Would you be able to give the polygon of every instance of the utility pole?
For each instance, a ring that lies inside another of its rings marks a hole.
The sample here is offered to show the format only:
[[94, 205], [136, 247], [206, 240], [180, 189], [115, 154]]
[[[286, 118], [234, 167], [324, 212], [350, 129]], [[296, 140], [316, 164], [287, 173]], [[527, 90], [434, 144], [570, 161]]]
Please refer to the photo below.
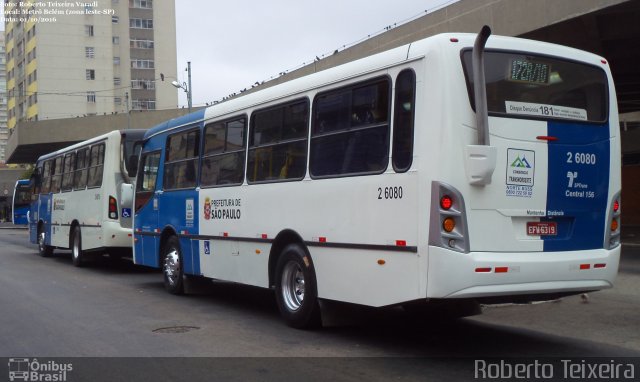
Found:
[[188, 72], [188, 83], [184, 83], [184, 81], [181, 85], [176, 79], [176, 81], [172, 81], [172, 85], [177, 88], [184, 90], [187, 96], [188, 104], [188, 109], [189, 113], [191, 113], [192, 105], [192, 98], [191, 75], [191, 63], [190, 61], [186, 64], [188, 64], [186, 71]]
[[188, 105], [189, 113], [191, 113], [192, 105], [192, 93], [191, 74], [191, 63], [192, 62], [188, 61], [187, 72], [188, 70], [188, 89], [187, 93], [188, 99]]

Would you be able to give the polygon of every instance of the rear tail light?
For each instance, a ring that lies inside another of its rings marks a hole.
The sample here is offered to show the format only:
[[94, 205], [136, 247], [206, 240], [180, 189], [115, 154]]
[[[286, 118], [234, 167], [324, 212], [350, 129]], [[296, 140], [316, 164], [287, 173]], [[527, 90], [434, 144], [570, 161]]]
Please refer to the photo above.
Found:
[[116, 199], [112, 196], [109, 196], [108, 213], [109, 218], [112, 219], [118, 219], [118, 212], [117, 203]]
[[439, 182], [432, 182], [432, 195], [429, 240], [430, 245], [441, 247], [464, 253], [469, 253], [468, 231], [463, 195], [450, 185]]
[[612, 249], [616, 247], [620, 244], [620, 217], [621, 213], [620, 192], [618, 192], [614, 197], [610, 205], [611, 205], [610, 210], [608, 215], [607, 228], [605, 235], [605, 239], [604, 248], [608, 249]]
[[441, 197], [440, 202], [440, 207], [445, 210], [449, 210], [452, 206], [453, 204], [453, 200], [450, 195], [445, 195]]

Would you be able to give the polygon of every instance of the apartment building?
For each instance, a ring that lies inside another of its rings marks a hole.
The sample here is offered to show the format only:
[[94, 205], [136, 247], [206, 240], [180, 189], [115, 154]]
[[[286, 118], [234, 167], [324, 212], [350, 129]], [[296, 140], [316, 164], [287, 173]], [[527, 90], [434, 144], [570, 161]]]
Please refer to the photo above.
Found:
[[17, 2], [5, 0], [5, 20], [8, 128], [14, 128], [19, 122], [118, 113], [130, 110], [158, 110], [177, 107], [178, 91], [168, 82], [160, 82], [160, 74], [175, 78], [177, 73], [175, 7], [175, 0], [103, 0], [88, 2]]
[[7, 115], [7, 103], [6, 80], [6, 72], [5, 67], [6, 61], [5, 42], [4, 35], [0, 33], [0, 165], [6, 162], [6, 147], [8, 138]]

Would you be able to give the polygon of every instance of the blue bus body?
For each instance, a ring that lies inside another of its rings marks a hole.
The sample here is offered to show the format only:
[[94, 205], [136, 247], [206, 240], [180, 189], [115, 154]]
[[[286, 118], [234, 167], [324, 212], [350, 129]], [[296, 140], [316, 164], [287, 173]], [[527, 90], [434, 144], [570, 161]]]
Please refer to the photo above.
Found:
[[28, 179], [21, 179], [16, 182], [14, 189], [12, 208], [12, 221], [14, 225], [28, 225], [28, 213], [30, 209], [30, 205], [32, 192], [30, 184]]

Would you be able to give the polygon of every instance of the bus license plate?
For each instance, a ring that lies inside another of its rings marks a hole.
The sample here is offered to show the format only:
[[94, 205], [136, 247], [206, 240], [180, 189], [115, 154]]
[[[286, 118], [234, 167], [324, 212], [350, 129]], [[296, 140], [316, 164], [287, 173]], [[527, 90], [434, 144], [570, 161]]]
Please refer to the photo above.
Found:
[[533, 236], [557, 236], [557, 222], [527, 222], [527, 234]]

